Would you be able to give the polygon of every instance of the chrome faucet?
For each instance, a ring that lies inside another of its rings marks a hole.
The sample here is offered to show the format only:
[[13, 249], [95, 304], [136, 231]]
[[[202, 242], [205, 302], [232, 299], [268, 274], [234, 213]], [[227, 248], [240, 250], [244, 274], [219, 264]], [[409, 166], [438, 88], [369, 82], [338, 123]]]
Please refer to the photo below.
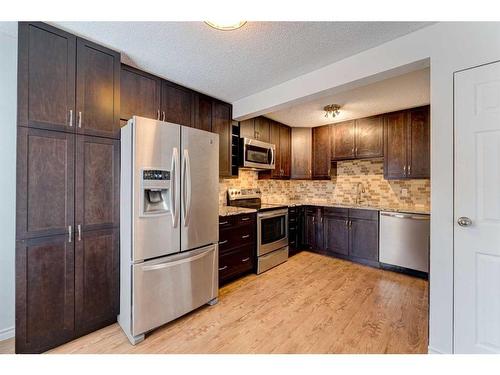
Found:
[[361, 203], [362, 197], [362, 193], [365, 193], [365, 190], [363, 184], [360, 182], [359, 181], [356, 185], [356, 197], [355, 204], [358, 205]]

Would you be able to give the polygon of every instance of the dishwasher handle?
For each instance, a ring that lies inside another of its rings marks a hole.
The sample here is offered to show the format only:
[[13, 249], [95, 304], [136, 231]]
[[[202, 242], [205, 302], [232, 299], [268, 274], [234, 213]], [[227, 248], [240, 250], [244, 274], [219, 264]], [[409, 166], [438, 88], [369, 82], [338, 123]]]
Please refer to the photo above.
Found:
[[421, 215], [404, 213], [394, 212], [381, 212], [380, 215], [383, 216], [394, 217], [403, 219], [422, 220], [430, 220], [430, 216], [428, 215]]

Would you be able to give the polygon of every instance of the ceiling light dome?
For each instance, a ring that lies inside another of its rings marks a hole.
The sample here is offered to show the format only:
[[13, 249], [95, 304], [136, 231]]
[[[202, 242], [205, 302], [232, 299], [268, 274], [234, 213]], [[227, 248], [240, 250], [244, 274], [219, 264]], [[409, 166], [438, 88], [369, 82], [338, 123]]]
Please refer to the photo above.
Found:
[[224, 31], [229, 31], [238, 29], [245, 25], [247, 21], [224, 20], [223, 20], [219, 20], [221, 21], [205, 21], [206, 24], [216, 29]]

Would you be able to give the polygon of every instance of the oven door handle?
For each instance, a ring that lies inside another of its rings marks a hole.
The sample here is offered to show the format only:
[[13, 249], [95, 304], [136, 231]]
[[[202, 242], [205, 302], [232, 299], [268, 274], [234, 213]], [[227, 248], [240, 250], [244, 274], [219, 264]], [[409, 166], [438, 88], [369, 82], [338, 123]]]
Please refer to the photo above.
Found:
[[288, 216], [288, 211], [287, 209], [284, 209], [280, 210], [274, 210], [270, 212], [264, 212], [258, 213], [258, 218], [269, 218], [281, 216], [285, 215]]

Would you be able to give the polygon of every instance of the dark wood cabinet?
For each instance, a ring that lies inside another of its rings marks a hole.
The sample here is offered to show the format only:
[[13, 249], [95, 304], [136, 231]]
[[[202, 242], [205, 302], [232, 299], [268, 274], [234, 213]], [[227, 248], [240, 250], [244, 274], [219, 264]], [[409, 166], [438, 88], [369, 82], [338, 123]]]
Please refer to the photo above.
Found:
[[312, 132], [311, 128], [301, 128], [295, 127], [291, 129], [291, 179], [312, 179]]
[[351, 218], [350, 220], [349, 243], [349, 256], [370, 260], [378, 261], [379, 257], [378, 250], [378, 227], [379, 229], [378, 220], [374, 220]]
[[248, 138], [255, 139], [255, 118], [251, 118], [251, 119], [244, 120], [240, 122], [240, 137], [244, 138]]
[[256, 256], [256, 213], [235, 215], [219, 217], [219, 284], [223, 284], [247, 273], [254, 269]]
[[21, 239], [61, 234], [66, 234], [74, 221], [74, 164], [75, 138], [74, 134], [30, 128], [19, 127], [17, 139], [17, 212], [16, 226], [17, 238]]
[[270, 142], [270, 120], [264, 117], [260, 116], [256, 118], [255, 119], [254, 123], [255, 129], [255, 139], [256, 139], [263, 142]]
[[408, 111], [408, 159], [407, 176], [410, 178], [430, 178], [430, 123], [429, 118], [430, 114], [429, 107], [421, 107]]
[[229, 177], [233, 176], [232, 161], [232, 106], [222, 102], [214, 101], [212, 111], [213, 116], [212, 121], [212, 131], [219, 135], [219, 175], [222, 177]]
[[430, 178], [430, 137], [429, 106], [425, 106], [409, 110], [396, 112], [385, 115], [384, 136], [384, 179], [393, 179]]
[[193, 91], [189, 89], [167, 81], [162, 81], [161, 108], [161, 120], [191, 127], [194, 127], [195, 121], [194, 117], [195, 113], [194, 99], [195, 99]]
[[[118, 270], [120, 143], [119, 139], [120, 117], [120, 55], [106, 48], [40, 23], [19, 23], [19, 56], [18, 102], [17, 171], [16, 262], [16, 351], [22, 353], [42, 352], [115, 321], [118, 310]], [[68, 113], [60, 116], [59, 112], [69, 108]]]
[[280, 162], [282, 173], [281, 177], [286, 179], [290, 178], [291, 174], [291, 129], [288, 125], [280, 124], [279, 128], [280, 134]]
[[120, 116], [121, 120], [128, 121], [133, 115], [154, 119], [160, 119], [161, 79], [138, 69], [123, 64], [121, 65]]
[[120, 54], [116, 52], [83, 39], [77, 38], [76, 93], [76, 129], [78, 133], [119, 139], [120, 135]]
[[74, 289], [74, 242], [70, 242], [67, 235], [59, 235], [26, 240], [18, 240], [16, 247], [16, 353], [40, 353], [65, 342], [74, 336], [75, 327], [74, 306], [75, 308]]
[[331, 125], [331, 152], [332, 160], [340, 160], [355, 159], [355, 122], [356, 121], [352, 120], [338, 123]]
[[290, 207], [288, 210], [288, 227], [289, 249], [289, 256], [295, 255], [297, 253], [301, 250], [303, 241], [302, 238], [303, 216], [303, 211], [302, 207]]
[[331, 159], [330, 125], [323, 126], [312, 128], [312, 179], [330, 179]]
[[272, 120], [269, 120], [270, 127], [269, 136], [269, 143], [274, 144], [275, 146], [275, 152], [274, 156], [275, 162], [275, 170], [264, 171], [259, 173], [259, 178], [288, 179], [290, 178], [291, 164], [291, 132], [290, 127]]
[[355, 154], [356, 158], [373, 158], [382, 157], [384, 152], [383, 145], [383, 116], [373, 116], [371, 117], [359, 119], [355, 121]]
[[213, 99], [207, 96], [200, 94], [196, 95], [195, 128], [211, 132], [212, 130], [212, 115]]
[[114, 322], [119, 311], [119, 228], [114, 228], [99, 230], [85, 231], [80, 235], [76, 234], [75, 241], [75, 312], [76, 330], [78, 334], [85, 334]]
[[330, 253], [335, 253], [339, 254], [348, 255], [349, 253], [349, 222], [347, 217], [343, 217], [330, 215], [325, 212], [324, 221], [323, 220], [324, 230], [324, 246], [325, 252]]
[[74, 131], [76, 114], [75, 107], [76, 37], [63, 31], [39, 22], [20, 22], [18, 38], [19, 42], [18, 57], [18, 125], [22, 126], [65, 131], [69, 132]]
[[76, 179], [75, 202], [75, 223], [82, 231], [118, 227], [120, 211], [120, 142], [116, 140], [98, 137], [84, 136], [77, 136], [76, 144], [75, 175]]
[[304, 210], [304, 243], [311, 251], [322, 253], [324, 248], [323, 229], [322, 225], [323, 219], [322, 208], [318, 207], [306, 206]]

